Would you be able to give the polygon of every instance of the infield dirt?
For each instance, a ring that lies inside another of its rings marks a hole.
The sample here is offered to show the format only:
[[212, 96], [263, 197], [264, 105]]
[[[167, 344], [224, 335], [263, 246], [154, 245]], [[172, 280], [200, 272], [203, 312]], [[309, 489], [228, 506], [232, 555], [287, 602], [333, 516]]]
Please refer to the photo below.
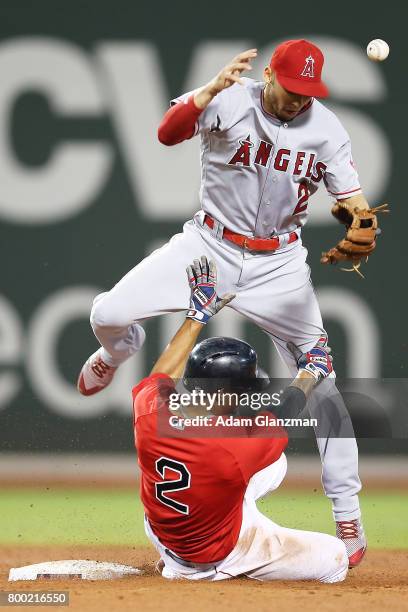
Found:
[[[364, 564], [348, 573], [345, 583], [325, 585], [314, 582], [278, 582], [265, 583], [244, 579], [238, 579], [212, 583], [179, 581], [169, 582], [162, 578], [155, 570], [156, 553], [150, 547], [129, 547], [55, 546], [51, 547], [1, 546], [0, 551], [0, 589], [16, 591], [59, 590], [70, 590], [70, 610], [89, 612], [151, 610], [156, 612], [225, 610], [242, 611], [252, 610], [269, 612], [273, 609], [283, 612], [299, 609], [303, 612], [320, 610], [332, 612], [369, 609], [371, 612], [388, 608], [398, 612], [408, 610], [408, 551], [368, 551]], [[78, 580], [44, 580], [32, 582], [7, 582], [9, 568], [45, 561], [71, 558], [118, 562], [132, 565], [144, 570], [144, 576], [110, 581], [91, 582]], [[49, 609], [42, 606], [36, 606], [37, 611]], [[23, 610], [22, 606], [13, 606], [13, 609]]]

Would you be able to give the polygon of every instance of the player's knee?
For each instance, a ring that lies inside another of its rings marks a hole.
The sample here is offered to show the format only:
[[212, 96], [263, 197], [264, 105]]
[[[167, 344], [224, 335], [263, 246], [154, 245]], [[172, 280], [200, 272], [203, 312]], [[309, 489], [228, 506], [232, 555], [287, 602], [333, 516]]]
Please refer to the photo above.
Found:
[[111, 299], [110, 292], [109, 292], [96, 297], [93, 304], [90, 317], [90, 322], [94, 331], [98, 329], [109, 327], [110, 328], [120, 328], [129, 326], [132, 322], [131, 316], [122, 308], [118, 307], [118, 303]]
[[333, 537], [332, 536], [330, 546], [330, 553], [328, 556], [328, 566], [324, 576], [321, 579], [322, 582], [329, 583], [341, 582], [345, 579], [348, 571], [348, 557], [345, 545], [340, 539]]
[[107, 309], [103, 303], [105, 298], [108, 294], [107, 293], [100, 294], [94, 299], [91, 311], [90, 317], [90, 321], [91, 325], [94, 330], [100, 328], [107, 326]]

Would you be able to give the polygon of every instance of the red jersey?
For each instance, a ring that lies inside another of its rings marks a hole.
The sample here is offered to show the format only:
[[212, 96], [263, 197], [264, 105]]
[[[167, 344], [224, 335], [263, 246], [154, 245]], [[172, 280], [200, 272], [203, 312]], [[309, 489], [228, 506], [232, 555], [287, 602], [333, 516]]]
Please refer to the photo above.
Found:
[[[158, 431], [158, 404], [163, 408], [162, 398], [176, 391], [172, 379], [165, 374], [155, 374], [143, 380], [133, 390], [134, 423], [135, 441], [141, 473], [141, 499], [151, 528], [162, 544], [185, 560], [200, 563], [209, 563], [223, 560], [231, 551], [237, 542], [241, 526], [243, 500], [249, 480], [257, 472], [278, 460], [287, 444], [287, 437], [284, 430], [276, 427], [277, 437], [267, 437], [215, 438], [161, 437]], [[167, 402], [165, 398], [163, 407], [167, 411]]]

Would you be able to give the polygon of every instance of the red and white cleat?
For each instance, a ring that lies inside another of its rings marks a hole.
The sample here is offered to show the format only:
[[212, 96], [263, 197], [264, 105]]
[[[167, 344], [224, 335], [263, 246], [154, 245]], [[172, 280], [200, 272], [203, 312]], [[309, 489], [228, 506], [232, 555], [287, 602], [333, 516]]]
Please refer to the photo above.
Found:
[[101, 349], [99, 349], [94, 354], [90, 356], [83, 366], [78, 379], [77, 386], [78, 391], [83, 395], [88, 396], [98, 393], [108, 386], [112, 380], [117, 368], [110, 366], [104, 362], [100, 356]]
[[349, 560], [349, 568], [351, 569], [360, 564], [365, 554], [367, 547], [367, 543], [361, 519], [356, 519], [348, 521], [336, 521], [336, 536], [344, 542], [347, 552]]

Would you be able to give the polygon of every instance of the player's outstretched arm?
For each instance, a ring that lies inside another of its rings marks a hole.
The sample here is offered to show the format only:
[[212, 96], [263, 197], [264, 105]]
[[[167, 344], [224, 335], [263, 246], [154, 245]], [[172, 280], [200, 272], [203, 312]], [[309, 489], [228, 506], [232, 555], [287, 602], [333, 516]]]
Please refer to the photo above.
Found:
[[218, 296], [216, 291], [217, 275], [215, 263], [203, 256], [200, 260], [194, 260], [193, 264], [187, 267], [187, 277], [191, 290], [190, 305], [185, 322], [181, 326], [152, 369], [151, 374], [158, 373], [164, 373], [174, 379], [180, 378], [183, 374], [188, 357], [204, 325], [218, 312], [235, 297], [234, 294], [228, 294], [222, 297]]
[[153, 367], [151, 374], [158, 373], [166, 374], [174, 379], [180, 378], [182, 376], [188, 356], [195, 345], [198, 337], [203, 327], [200, 323], [191, 319], [187, 318], [178, 330]]
[[332, 215], [341, 223], [345, 225], [346, 229], [345, 237], [340, 240], [336, 245], [327, 251], [323, 252], [320, 261], [324, 264], [336, 264], [339, 262], [350, 262], [352, 267], [348, 268], [340, 268], [345, 271], [354, 271], [363, 278], [364, 277], [360, 270], [361, 263], [368, 260], [368, 256], [373, 252], [376, 247], [377, 236], [381, 233], [378, 224], [377, 213], [389, 213], [388, 204], [383, 204], [371, 209], [363, 193], [349, 198], [340, 200], [332, 207]]
[[327, 338], [323, 335], [314, 347], [306, 353], [303, 353], [297, 346], [292, 343], [288, 343], [287, 347], [292, 353], [296, 360], [298, 368], [297, 376], [287, 388], [282, 395], [280, 405], [278, 409], [274, 408], [270, 410], [280, 417], [291, 418], [295, 418], [301, 413], [305, 406], [308, 398], [315, 387], [333, 371], [332, 358], [330, 354], [331, 350], [327, 345]]
[[257, 54], [256, 49], [250, 49], [239, 54], [228, 64], [208, 83], [199, 89], [186, 101], [179, 102], [170, 108], [164, 116], [158, 128], [158, 138], [161, 143], [167, 146], [172, 146], [191, 138], [195, 132], [195, 127], [200, 115], [218, 93], [224, 89], [228, 88], [236, 82], [241, 83], [240, 75], [243, 71], [252, 69], [250, 62]]

